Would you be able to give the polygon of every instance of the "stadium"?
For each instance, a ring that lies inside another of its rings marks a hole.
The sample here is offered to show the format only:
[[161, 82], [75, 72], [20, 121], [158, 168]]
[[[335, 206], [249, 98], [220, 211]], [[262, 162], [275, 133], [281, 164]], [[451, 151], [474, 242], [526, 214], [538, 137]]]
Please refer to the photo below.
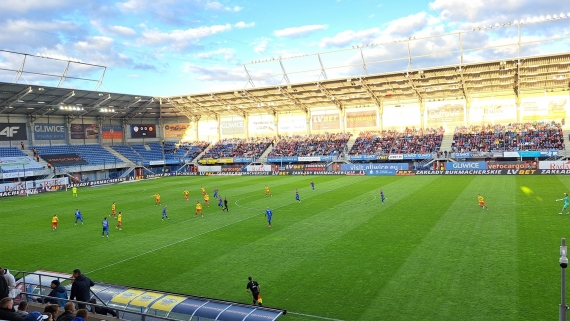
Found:
[[[361, 43], [335, 50], [259, 59], [241, 64], [243, 87], [178, 95], [133, 94], [104, 91], [107, 66], [63, 57], [0, 49], [0, 201], [2, 205], [2, 266], [15, 276], [14, 302], [28, 301], [30, 311], [44, 311], [38, 299], [49, 297], [51, 280], [59, 280], [69, 296], [55, 300], [58, 305], [88, 301], [71, 297], [75, 268], [94, 281], [89, 297], [98, 308], [107, 308], [124, 320], [250, 320], [545, 320], [566, 318], [564, 248], [560, 246], [567, 233], [570, 162], [566, 151], [570, 128], [566, 121], [570, 108], [570, 53], [568, 49], [568, 12], [477, 26], [461, 31], [405, 37], [384, 42]], [[260, 300], [252, 300], [247, 276], [260, 283]], [[90, 313], [87, 320], [115, 320], [111, 317]], [[536, 29], [564, 31], [535, 37]], [[53, 65], [64, 66], [62, 74], [53, 73]], [[482, 46], [481, 36], [494, 40]]]

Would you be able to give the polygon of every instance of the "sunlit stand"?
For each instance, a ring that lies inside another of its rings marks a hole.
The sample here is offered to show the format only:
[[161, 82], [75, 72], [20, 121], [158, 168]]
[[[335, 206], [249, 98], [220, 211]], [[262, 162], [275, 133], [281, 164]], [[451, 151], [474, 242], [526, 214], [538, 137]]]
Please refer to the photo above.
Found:
[[565, 302], [566, 300], [566, 269], [568, 265], [567, 250], [566, 242], [565, 238], [561, 239], [560, 253], [560, 257], [559, 261], [561, 269], [561, 302], [559, 306], [559, 321], [567, 321], [567, 313], [568, 307]]

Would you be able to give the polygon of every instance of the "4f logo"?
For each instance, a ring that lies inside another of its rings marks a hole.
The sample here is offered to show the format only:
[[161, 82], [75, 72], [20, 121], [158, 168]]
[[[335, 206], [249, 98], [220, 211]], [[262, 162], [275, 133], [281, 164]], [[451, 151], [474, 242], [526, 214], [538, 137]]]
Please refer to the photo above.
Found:
[[5, 127], [1, 132], [0, 130], [0, 135], [8, 137], [14, 137], [14, 135], [18, 132], [19, 126], [11, 126], [13, 127], [7, 126], [9, 127]]

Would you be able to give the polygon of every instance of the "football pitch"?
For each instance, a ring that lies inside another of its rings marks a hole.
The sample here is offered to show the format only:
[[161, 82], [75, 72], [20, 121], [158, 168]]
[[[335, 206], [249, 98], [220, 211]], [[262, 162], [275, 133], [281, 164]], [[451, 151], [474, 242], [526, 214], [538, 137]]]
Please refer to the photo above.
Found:
[[[408, 177], [286, 176], [202, 177], [172, 177], [97, 187], [78, 188], [78, 198], [72, 198], [71, 191], [1, 199], [1, 265], [14, 270], [34, 271], [39, 269], [70, 273], [78, 267], [93, 280], [248, 303], [252, 301], [245, 288], [249, 274], [260, 283], [264, 305], [289, 310], [280, 320], [288, 321], [337, 319], [342, 320], [549, 320], [557, 319], [560, 294], [559, 246], [561, 237], [570, 237], [570, 214], [559, 215], [563, 202], [554, 202], [570, 190], [570, 176], [425, 176]], [[202, 200], [199, 186], [204, 186], [211, 197], [215, 187], [229, 202], [229, 212], [221, 212], [213, 198], [203, 217], [194, 217], [195, 201]], [[115, 229], [116, 220], [109, 217], [113, 201], [123, 213], [123, 231]], [[169, 220], [161, 221], [162, 206], [155, 206], [153, 194], [161, 193], [163, 205], [168, 205]], [[110, 219], [110, 238], [101, 238], [101, 222], [104, 217]], [[74, 225], [74, 213], [77, 208], [82, 211], [85, 225]], [[267, 206], [273, 210], [273, 227], [269, 229], [264, 214]], [[483, 210], [477, 204], [477, 193], [483, 194], [490, 211]], [[59, 229], [51, 231], [51, 216], [59, 214]], [[270, 186], [273, 197], [264, 197], [264, 185]], [[190, 201], [186, 202], [182, 193], [185, 187], [190, 191]], [[379, 188], [384, 190], [386, 201], [383, 205], [379, 198]], [[300, 191], [301, 203], [295, 201], [295, 188]], [[310, 180], [315, 182], [316, 189], [311, 191]]]

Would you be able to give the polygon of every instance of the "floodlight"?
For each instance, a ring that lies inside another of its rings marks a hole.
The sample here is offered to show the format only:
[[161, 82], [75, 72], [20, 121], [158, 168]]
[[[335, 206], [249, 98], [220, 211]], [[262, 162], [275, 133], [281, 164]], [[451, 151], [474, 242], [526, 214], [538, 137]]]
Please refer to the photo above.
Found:
[[546, 20], [550, 20], [553, 18], [549, 15], [547, 15], [546, 18]]

